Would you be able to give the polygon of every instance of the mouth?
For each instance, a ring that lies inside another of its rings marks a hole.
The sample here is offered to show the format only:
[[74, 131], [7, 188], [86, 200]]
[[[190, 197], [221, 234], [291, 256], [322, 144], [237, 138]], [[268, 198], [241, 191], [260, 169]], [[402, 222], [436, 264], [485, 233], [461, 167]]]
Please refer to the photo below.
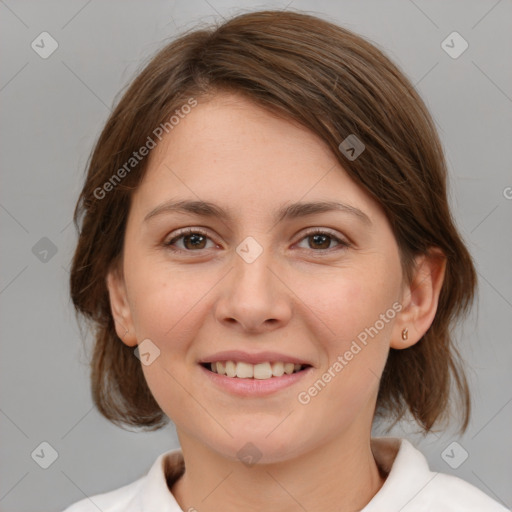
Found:
[[264, 362], [256, 364], [226, 360], [228, 361], [205, 362], [199, 364], [207, 370], [213, 373], [230, 378], [236, 379], [265, 380], [279, 378], [285, 375], [290, 375], [303, 372], [312, 366], [308, 364], [302, 364], [278, 362]]

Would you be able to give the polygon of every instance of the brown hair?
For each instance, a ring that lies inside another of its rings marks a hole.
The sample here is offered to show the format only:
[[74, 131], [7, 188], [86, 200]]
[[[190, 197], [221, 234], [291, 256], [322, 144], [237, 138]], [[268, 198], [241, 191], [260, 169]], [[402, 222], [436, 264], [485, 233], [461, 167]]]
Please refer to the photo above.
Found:
[[[455, 227], [447, 199], [447, 171], [442, 147], [428, 110], [410, 82], [377, 47], [353, 32], [306, 13], [268, 10], [238, 15], [223, 24], [189, 31], [160, 50], [127, 89], [110, 116], [89, 159], [86, 180], [75, 210], [74, 219], [79, 235], [70, 275], [71, 295], [76, 311], [95, 326], [95, 342], [91, 363], [92, 397], [99, 411], [117, 426], [129, 425], [155, 431], [169, 421], [152, 396], [135, 353], [116, 335], [106, 284], [107, 271], [120, 259], [131, 196], [145, 174], [148, 158], [144, 158], [115, 182], [111, 179], [147, 141], [157, 128], [192, 97], [201, 98], [219, 91], [237, 92], [274, 113], [299, 123], [324, 139], [351, 178], [374, 197], [387, 214], [399, 247], [404, 276], [411, 280], [415, 255], [428, 253], [430, 247], [439, 247], [447, 257], [446, 272], [435, 319], [421, 340], [407, 349], [390, 351], [380, 384], [375, 415], [397, 421], [409, 411], [425, 433], [431, 430], [435, 423], [449, 416], [453, 383], [459, 399], [460, 432], [467, 430], [471, 403], [468, 385], [451, 331], [456, 321], [471, 307], [476, 285], [476, 275], [471, 257]], [[356, 160], [346, 158], [338, 145], [352, 133], [365, 144], [365, 149]]]

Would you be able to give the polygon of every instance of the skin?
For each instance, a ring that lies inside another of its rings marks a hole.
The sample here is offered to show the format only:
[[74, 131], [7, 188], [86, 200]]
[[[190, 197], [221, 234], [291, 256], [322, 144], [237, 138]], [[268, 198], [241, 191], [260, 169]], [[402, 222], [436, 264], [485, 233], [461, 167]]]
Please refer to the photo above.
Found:
[[[419, 257], [412, 283], [404, 282], [396, 240], [381, 206], [351, 180], [325, 143], [305, 128], [274, 115], [238, 95], [219, 93], [208, 101], [202, 100], [151, 153], [147, 175], [132, 197], [121, 264], [110, 271], [107, 280], [118, 335], [130, 348], [149, 338], [161, 352], [152, 364], [142, 366], [147, 383], [161, 408], [175, 423], [187, 470], [171, 489], [181, 508], [205, 511], [265, 510], [271, 502], [273, 511], [297, 510], [350, 511], [362, 509], [382, 486], [386, 475], [379, 471], [371, 450], [370, 437], [380, 377], [390, 348], [404, 349], [419, 341], [433, 321], [446, 266], [441, 254]], [[265, 397], [238, 397], [211, 386], [198, 365], [200, 357], [231, 348], [252, 352], [271, 350], [305, 359], [315, 367], [305, 380]], [[297, 400], [298, 393], [311, 387], [365, 328], [371, 327], [397, 300], [403, 309], [305, 406]], [[272, 212], [286, 203], [329, 199], [356, 207], [369, 217], [371, 226], [350, 214], [336, 211], [275, 223]], [[180, 213], [163, 213], [144, 223], [144, 217], [158, 205], [172, 198], [210, 201], [232, 212], [230, 221]], [[247, 236], [252, 236], [264, 250], [254, 262], [248, 264], [235, 250]], [[178, 228], [202, 228], [208, 236], [194, 243], [182, 237], [174, 243], [177, 254], [163, 244], [175, 238]], [[237, 452], [249, 441], [262, 453], [257, 465], [247, 466], [237, 458]], [[325, 228], [350, 246], [345, 247], [332, 238], [316, 240], [306, 232], [312, 228]], [[407, 326], [409, 339], [402, 341], [401, 332]]]

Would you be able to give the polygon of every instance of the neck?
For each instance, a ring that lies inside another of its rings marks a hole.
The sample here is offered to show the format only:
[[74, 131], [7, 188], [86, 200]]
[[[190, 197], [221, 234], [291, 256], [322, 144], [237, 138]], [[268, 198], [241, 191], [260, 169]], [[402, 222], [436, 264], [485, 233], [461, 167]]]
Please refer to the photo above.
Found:
[[290, 460], [269, 464], [257, 464], [250, 466], [224, 458], [218, 453], [179, 432], [186, 470], [184, 474], [172, 487], [171, 491], [182, 509], [206, 512], [222, 510], [226, 512], [245, 510], [250, 512], [265, 510], [271, 505], [272, 511], [279, 512], [294, 509], [346, 512], [360, 510], [366, 505], [383, 485], [386, 476], [375, 463], [370, 444], [370, 432], [363, 438], [360, 433], [356, 436], [350, 431]]

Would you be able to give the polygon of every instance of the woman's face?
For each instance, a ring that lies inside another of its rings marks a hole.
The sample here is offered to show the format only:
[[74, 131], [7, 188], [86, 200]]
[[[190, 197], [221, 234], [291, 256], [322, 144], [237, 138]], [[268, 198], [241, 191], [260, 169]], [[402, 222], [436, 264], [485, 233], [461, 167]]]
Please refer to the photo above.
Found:
[[[369, 437], [379, 382], [392, 338], [398, 337], [402, 326], [396, 325], [402, 292], [402, 276], [397, 245], [389, 224], [380, 206], [351, 180], [324, 143], [317, 136], [303, 128], [273, 116], [241, 97], [223, 94], [206, 103], [199, 103], [152, 151], [147, 174], [134, 195], [126, 229], [122, 278], [108, 280], [113, 309], [124, 343], [140, 349], [145, 378], [157, 402], [175, 424], [179, 435], [192, 438], [226, 458], [256, 457], [269, 462], [296, 457], [340, 436]], [[195, 212], [170, 208], [170, 202], [207, 202], [226, 215], [221, 218], [204, 206]], [[344, 205], [337, 209], [321, 211], [291, 205], [326, 201]], [[217, 361], [242, 378], [212, 373], [209, 363]], [[279, 363], [306, 364], [307, 368], [294, 374], [277, 376], [290, 367]], [[288, 215], [281, 218], [279, 212], [287, 208]], [[179, 234], [186, 227], [192, 234]]]

